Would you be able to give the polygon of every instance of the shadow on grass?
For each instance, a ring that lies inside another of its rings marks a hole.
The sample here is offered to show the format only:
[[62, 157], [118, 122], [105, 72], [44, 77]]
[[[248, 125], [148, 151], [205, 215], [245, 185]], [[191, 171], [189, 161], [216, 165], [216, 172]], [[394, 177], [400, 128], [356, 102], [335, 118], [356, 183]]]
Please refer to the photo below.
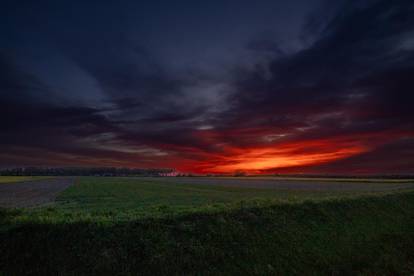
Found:
[[414, 273], [414, 193], [401, 193], [388, 196], [340, 200], [312, 203], [278, 205], [264, 208], [246, 208], [241, 210], [208, 214], [197, 214], [159, 219], [143, 219], [126, 222], [110, 223], [90, 222], [52, 223], [43, 224], [39, 222], [13, 224], [13, 217], [19, 214], [19, 210], [2, 210], [0, 216], [2, 227], [0, 231], [0, 271], [7, 275], [67, 275], [190, 274], [319, 274], [410, 274]]

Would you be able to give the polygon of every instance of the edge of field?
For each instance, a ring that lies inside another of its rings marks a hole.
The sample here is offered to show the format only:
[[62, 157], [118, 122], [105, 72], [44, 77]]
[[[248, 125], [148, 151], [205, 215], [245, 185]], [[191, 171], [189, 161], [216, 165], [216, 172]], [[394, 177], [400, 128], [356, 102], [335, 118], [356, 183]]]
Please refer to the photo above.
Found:
[[0, 184], [9, 184], [16, 183], [27, 182], [43, 180], [47, 180], [57, 178], [56, 176], [0, 176]]

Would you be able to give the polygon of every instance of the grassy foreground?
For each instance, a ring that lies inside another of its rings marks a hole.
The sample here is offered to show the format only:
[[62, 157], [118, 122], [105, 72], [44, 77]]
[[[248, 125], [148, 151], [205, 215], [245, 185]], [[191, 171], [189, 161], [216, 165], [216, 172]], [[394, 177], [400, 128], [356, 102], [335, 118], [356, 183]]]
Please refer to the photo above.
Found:
[[308, 275], [363, 274], [412, 275], [414, 270], [414, 191], [379, 195], [328, 194], [324, 193], [266, 191], [253, 189], [195, 186], [191, 185], [140, 183], [128, 180], [84, 178], [61, 195], [56, 206], [30, 210], [0, 210], [0, 271], [7, 275], [99, 275], [180, 274], [240, 274], [275, 275], [304, 274]]

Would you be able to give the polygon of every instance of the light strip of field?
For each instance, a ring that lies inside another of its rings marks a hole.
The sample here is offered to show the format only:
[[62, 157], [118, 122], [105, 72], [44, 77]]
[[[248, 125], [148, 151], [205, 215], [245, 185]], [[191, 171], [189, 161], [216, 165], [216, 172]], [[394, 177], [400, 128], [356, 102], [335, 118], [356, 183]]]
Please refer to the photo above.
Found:
[[40, 180], [53, 178], [54, 177], [46, 176], [0, 176], [0, 184], [9, 183], [16, 183], [23, 182]]

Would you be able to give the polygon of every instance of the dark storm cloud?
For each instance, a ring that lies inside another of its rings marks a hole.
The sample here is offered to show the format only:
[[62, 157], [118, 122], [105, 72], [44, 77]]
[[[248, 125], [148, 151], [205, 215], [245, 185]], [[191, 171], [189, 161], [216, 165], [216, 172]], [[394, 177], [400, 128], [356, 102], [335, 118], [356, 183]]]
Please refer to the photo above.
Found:
[[[253, 7], [244, 1], [203, 4], [203, 10], [186, 1], [173, 7], [162, 9], [153, 4], [139, 4], [129, 1], [122, 5], [104, 3], [98, 7], [89, 3], [60, 4], [50, 1], [42, 8], [29, 2], [23, 5], [10, 4], [3, 19], [5, 23], [0, 29], [5, 33], [0, 56], [0, 102], [2, 131], [0, 135], [1, 153], [0, 165], [21, 164], [108, 164], [131, 166], [178, 166], [195, 161], [195, 166], [182, 165], [182, 169], [195, 170], [212, 167], [217, 163], [233, 162], [231, 156], [252, 148], [289, 149], [290, 155], [312, 154], [333, 149], [335, 141], [364, 149], [362, 155], [348, 158], [342, 163], [357, 172], [355, 163], [363, 166], [363, 160], [371, 163], [366, 170], [375, 171], [375, 156], [383, 158], [393, 150], [400, 153], [405, 146], [410, 151], [414, 125], [413, 99], [414, 53], [414, 3], [410, 1], [330, 1], [321, 6], [319, 1], [312, 7], [308, 0], [285, 4], [266, 1]], [[401, 167], [407, 172], [412, 166], [402, 164], [414, 164], [412, 154], [401, 154]], [[318, 169], [334, 170], [340, 167], [334, 165]], [[305, 148], [310, 141], [324, 141]], [[238, 7], [233, 19], [230, 7]], [[34, 157], [44, 151], [45, 160]], [[388, 170], [384, 161], [380, 168]]]
[[[362, 123], [359, 119], [366, 121], [375, 121], [378, 125], [391, 123], [388, 127], [396, 126], [391, 117], [398, 119], [400, 125], [412, 126], [412, 109], [408, 107], [412, 99], [414, 84], [410, 80], [413, 75], [414, 64], [413, 57], [412, 33], [414, 29], [414, 20], [412, 16], [414, 5], [411, 1], [378, 1], [372, 4], [363, 6], [347, 4], [345, 8], [340, 10], [339, 14], [326, 24], [318, 39], [308, 48], [286, 57], [280, 57], [270, 62], [267, 73], [260, 70], [246, 73], [239, 77], [238, 88], [239, 93], [234, 94], [235, 107], [232, 111], [233, 116], [242, 118], [246, 122], [254, 123], [257, 118], [299, 116], [301, 120], [310, 120], [318, 115], [339, 112], [345, 113], [342, 119], [353, 121], [343, 126], [347, 130]], [[411, 43], [408, 49], [403, 47], [404, 43]], [[339, 128], [342, 120], [335, 119]], [[335, 131], [330, 125], [328, 129]], [[248, 108], [254, 105], [254, 109]], [[322, 125], [315, 123], [317, 127]]]
[[[26, 102], [30, 102], [44, 99], [50, 92], [48, 88], [35, 77], [30, 74], [25, 72], [15, 65], [11, 59], [7, 58], [5, 54], [0, 52], [0, 90], [1, 102], [10, 101], [16, 102], [19, 101]], [[34, 95], [38, 95], [35, 98]]]

